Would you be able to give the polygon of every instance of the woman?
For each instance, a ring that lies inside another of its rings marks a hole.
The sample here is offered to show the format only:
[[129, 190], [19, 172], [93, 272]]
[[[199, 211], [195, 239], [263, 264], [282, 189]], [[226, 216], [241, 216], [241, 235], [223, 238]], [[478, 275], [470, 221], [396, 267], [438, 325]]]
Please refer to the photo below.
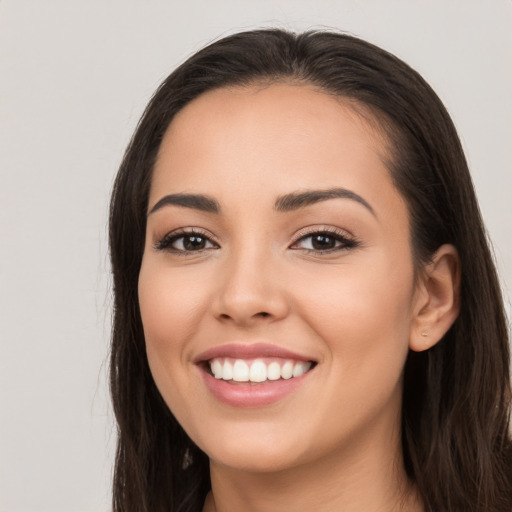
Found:
[[359, 39], [337, 33], [315, 32], [296, 35], [277, 29], [231, 35], [196, 53], [168, 77], [152, 99], [127, 150], [114, 187], [111, 206], [110, 237], [115, 299], [111, 383], [119, 436], [114, 482], [114, 511], [362, 510], [371, 511], [503, 511], [512, 509], [509, 360], [507, 330], [500, 291], [464, 155], [451, 120], [436, 95], [418, 74], [392, 55]]

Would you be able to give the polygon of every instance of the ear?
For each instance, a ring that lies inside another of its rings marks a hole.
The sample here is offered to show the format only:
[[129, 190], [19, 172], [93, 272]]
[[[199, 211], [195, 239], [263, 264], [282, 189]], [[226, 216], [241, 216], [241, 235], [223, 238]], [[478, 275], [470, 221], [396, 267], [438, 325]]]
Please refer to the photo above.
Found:
[[449, 329], [457, 317], [460, 309], [460, 260], [456, 248], [452, 245], [447, 244], [440, 247], [434, 255], [431, 262], [423, 270], [418, 279], [415, 297], [409, 347], [414, 351], [424, 351], [438, 343]]

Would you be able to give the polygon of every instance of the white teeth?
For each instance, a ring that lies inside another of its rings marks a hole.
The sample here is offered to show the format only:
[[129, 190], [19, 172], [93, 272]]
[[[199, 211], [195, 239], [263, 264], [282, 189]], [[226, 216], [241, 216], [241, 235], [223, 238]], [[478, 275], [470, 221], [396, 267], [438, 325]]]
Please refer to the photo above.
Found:
[[262, 382], [267, 380], [267, 369], [265, 363], [262, 361], [256, 361], [252, 363], [250, 369], [249, 380], [252, 382]]
[[267, 364], [262, 359], [257, 359], [251, 362], [241, 359], [233, 359], [213, 358], [209, 363], [212, 374], [216, 379], [228, 381], [261, 383], [267, 380], [274, 381], [281, 379], [287, 380], [293, 377], [298, 377], [306, 373], [311, 367], [312, 363], [301, 361], [296, 362], [289, 360], [272, 361]]
[[223, 377], [223, 367], [219, 360], [213, 360], [212, 364], [211, 365], [211, 370], [216, 379], [222, 379]]
[[241, 360], [236, 360], [233, 366], [233, 375], [232, 380], [239, 382], [245, 382], [249, 381], [249, 367], [245, 361]]
[[293, 375], [293, 370], [294, 366], [292, 362], [291, 361], [287, 361], [283, 366], [281, 369], [281, 377], [284, 379], [290, 379]]
[[293, 369], [293, 377], [298, 377], [302, 375], [308, 371], [312, 363], [308, 362], [298, 362], [300, 363], [296, 363]]
[[225, 380], [232, 380], [233, 378], [233, 366], [229, 361], [225, 361], [223, 367], [223, 372], [222, 379]]
[[267, 368], [267, 379], [270, 380], [276, 380], [280, 379], [281, 375], [281, 369], [279, 363], [278, 363], [274, 361], [269, 364]]

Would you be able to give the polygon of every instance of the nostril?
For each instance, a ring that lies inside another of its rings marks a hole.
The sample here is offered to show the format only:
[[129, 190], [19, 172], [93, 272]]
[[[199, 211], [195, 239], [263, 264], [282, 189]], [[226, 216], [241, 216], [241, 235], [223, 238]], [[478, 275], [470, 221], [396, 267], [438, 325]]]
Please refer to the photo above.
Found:
[[249, 315], [243, 320], [242, 317], [238, 318], [237, 315], [232, 315], [225, 313], [219, 314], [218, 318], [223, 321], [236, 321], [234, 322], [242, 321], [253, 321], [259, 319], [264, 319], [272, 317], [271, 313], [264, 311], [256, 313]]

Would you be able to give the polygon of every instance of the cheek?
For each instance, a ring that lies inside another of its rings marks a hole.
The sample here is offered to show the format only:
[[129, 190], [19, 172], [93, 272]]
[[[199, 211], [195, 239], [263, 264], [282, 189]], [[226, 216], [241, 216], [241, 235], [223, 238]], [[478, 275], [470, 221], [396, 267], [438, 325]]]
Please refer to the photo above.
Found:
[[322, 276], [322, 272], [317, 273], [316, 279], [303, 288], [302, 314], [319, 337], [324, 340], [332, 358], [333, 368], [346, 378], [372, 386], [380, 376], [396, 381], [399, 377], [408, 351], [411, 311], [413, 272], [395, 265], [383, 264], [379, 265], [341, 268], [335, 279], [332, 273]]
[[304, 299], [301, 313], [319, 340], [323, 342], [327, 350], [322, 386], [323, 392], [311, 408], [311, 422], [320, 417], [326, 438], [339, 436], [340, 426], [355, 434], [365, 425], [375, 425], [375, 418], [388, 417], [390, 423], [395, 421], [400, 407], [402, 391], [402, 374], [408, 350], [410, 319], [412, 274], [401, 275], [395, 270], [387, 269], [387, 274], [366, 269], [360, 272], [353, 268], [334, 282], [334, 278], [325, 279], [317, 272], [317, 279], [301, 290]]
[[199, 398], [193, 399], [199, 393], [191, 384], [194, 380], [196, 368], [191, 362], [191, 345], [200, 325], [199, 318], [203, 315], [204, 291], [198, 286], [191, 286], [190, 279], [185, 282], [184, 272], [174, 272], [165, 265], [160, 265], [153, 260], [142, 264], [138, 286], [139, 302], [144, 332], [148, 362], [154, 381], [168, 407], [182, 424], [190, 424], [190, 419], [196, 414], [193, 405]]
[[182, 371], [191, 369], [189, 340], [193, 339], [195, 333], [199, 327], [198, 317], [200, 316], [204, 302], [201, 298], [204, 294], [199, 292], [200, 287], [191, 286], [190, 281], [186, 283], [179, 273], [173, 272], [167, 267], [153, 260], [149, 262], [143, 260], [138, 285], [139, 302], [144, 332], [148, 362], [155, 382], [167, 404], [174, 406], [180, 395], [186, 396], [186, 392], [182, 389], [186, 384], [186, 373]]
[[177, 272], [163, 265], [143, 263], [140, 274], [138, 289], [141, 314], [148, 349], [167, 350], [178, 349], [186, 340], [191, 338], [198, 325], [197, 319], [202, 313], [205, 301], [204, 299], [205, 289], [184, 277], [185, 272]]

